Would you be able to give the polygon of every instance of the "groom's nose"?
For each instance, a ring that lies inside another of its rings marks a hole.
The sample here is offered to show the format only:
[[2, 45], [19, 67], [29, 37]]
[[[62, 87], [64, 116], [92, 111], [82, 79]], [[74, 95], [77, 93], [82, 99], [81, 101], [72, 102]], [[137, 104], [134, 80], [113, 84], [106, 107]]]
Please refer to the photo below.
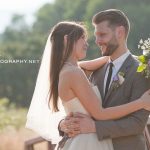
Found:
[[95, 42], [97, 45], [101, 45], [102, 43], [102, 39], [100, 37], [96, 37]]

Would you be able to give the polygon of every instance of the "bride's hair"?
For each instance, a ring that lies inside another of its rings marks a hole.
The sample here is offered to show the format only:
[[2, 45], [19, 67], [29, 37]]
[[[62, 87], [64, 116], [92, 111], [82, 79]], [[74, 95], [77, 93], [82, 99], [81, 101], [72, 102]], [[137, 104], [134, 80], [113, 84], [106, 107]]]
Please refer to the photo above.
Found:
[[[64, 64], [72, 53], [75, 42], [83, 35], [87, 35], [87, 34], [86, 30], [83, 24], [74, 22], [70, 22], [64, 21], [65, 22], [60, 22], [53, 27], [51, 33], [50, 41], [52, 45], [52, 49], [51, 56], [50, 61], [51, 59], [50, 66], [50, 93], [49, 102], [51, 102], [52, 109], [56, 112], [59, 111], [58, 106], [58, 91], [59, 75], [60, 71], [62, 68]], [[68, 37], [67, 38], [67, 41], [64, 45], [64, 36]]]

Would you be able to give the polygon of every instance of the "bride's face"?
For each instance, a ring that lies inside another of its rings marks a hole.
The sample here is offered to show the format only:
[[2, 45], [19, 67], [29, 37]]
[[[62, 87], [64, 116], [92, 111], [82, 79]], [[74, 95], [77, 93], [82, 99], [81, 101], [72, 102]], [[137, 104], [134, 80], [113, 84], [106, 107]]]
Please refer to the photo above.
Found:
[[77, 59], [78, 60], [84, 59], [86, 56], [88, 46], [87, 39], [85, 36], [86, 35], [82, 35], [77, 41], [74, 45], [74, 47], [73, 52], [75, 56]]

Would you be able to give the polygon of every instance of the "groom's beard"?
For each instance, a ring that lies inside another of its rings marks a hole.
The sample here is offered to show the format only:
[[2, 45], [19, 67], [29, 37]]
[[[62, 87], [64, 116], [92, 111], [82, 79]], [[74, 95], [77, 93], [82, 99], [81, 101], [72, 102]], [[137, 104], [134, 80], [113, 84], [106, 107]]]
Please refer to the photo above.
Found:
[[112, 39], [107, 45], [107, 47], [104, 53], [102, 51], [102, 55], [105, 56], [110, 56], [116, 51], [119, 46], [119, 45], [116, 39]]

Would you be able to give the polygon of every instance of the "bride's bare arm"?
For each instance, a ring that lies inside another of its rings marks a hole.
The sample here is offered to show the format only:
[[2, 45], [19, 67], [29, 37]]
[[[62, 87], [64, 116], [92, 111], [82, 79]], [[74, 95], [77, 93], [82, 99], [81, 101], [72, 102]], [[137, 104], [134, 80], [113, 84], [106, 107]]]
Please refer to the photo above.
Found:
[[82, 61], [78, 62], [78, 65], [85, 70], [92, 71], [93, 71], [101, 67], [105, 64], [106, 64], [109, 58], [110, 57], [104, 56], [106, 57], [102, 57], [95, 59], [86, 61]]
[[[77, 71], [73, 71], [75, 72], [69, 74], [70, 82], [70, 87], [75, 94], [75, 96], [79, 98], [80, 101], [85, 108], [90, 114], [93, 117], [98, 120], [104, 120], [117, 119], [127, 115], [141, 109], [148, 107], [150, 107], [150, 94], [148, 97], [148, 93], [143, 99], [143, 97], [132, 102], [122, 105], [114, 107], [104, 108], [106, 109], [102, 108], [102, 106], [101, 102], [93, 90], [85, 75], [81, 69], [77, 69]], [[72, 80], [73, 79], [75, 80]]]

